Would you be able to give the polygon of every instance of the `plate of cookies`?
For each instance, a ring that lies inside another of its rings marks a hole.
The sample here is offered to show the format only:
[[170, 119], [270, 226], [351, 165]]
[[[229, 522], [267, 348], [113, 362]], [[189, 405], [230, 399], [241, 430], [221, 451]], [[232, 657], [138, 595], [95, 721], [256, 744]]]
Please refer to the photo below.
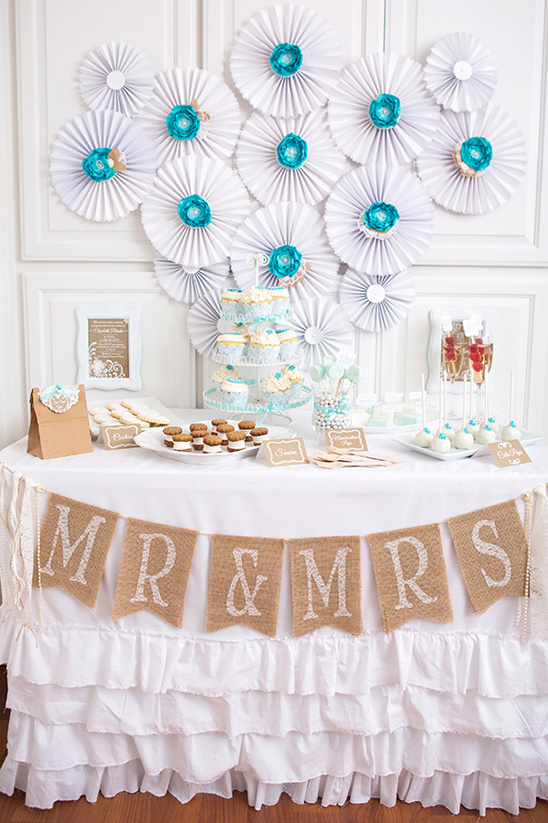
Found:
[[93, 438], [98, 436], [101, 425], [132, 424], [140, 425], [142, 431], [151, 428], [163, 428], [169, 425], [183, 425], [156, 397], [139, 397], [111, 401], [102, 405], [93, 406], [88, 411], [90, 422], [90, 430]]
[[230, 462], [235, 459], [255, 456], [259, 450], [261, 443], [268, 439], [289, 436], [290, 430], [286, 427], [257, 425], [256, 421], [251, 419], [231, 422], [220, 418], [214, 420], [162, 427], [149, 427], [135, 438], [135, 443], [141, 447], [155, 452], [163, 457], [197, 465], [210, 465]]

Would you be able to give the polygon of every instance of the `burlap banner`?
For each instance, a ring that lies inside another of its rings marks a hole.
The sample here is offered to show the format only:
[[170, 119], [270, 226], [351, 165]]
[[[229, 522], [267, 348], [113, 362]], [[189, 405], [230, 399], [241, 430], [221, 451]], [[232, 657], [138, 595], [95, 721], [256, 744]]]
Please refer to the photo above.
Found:
[[206, 626], [206, 632], [213, 632], [228, 626], [243, 624], [264, 634], [275, 637], [276, 631], [284, 548], [283, 540], [275, 539], [219, 535], [213, 535], [212, 541]]
[[40, 540], [41, 545], [40, 560], [43, 565], [38, 570], [38, 555], [35, 559], [33, 586], [52, 587], [62, 588], [80, 600], [90, 608], [94, 607], [102, 575], [118, 517], [117, 513], [99, 508], [51, 493], [41, 529]]
[[136, 519], [128, 518], [113, 611], [113, 620], [141, 610], [147, 610], [159, 616], [177, 628], [181, 628], [187, 583], [198, 532]]
[[452, 518], [447, 521], [455, 547], [468, 592], [475, 612], [480, 615], [503, 596], [524, 594], [527, 553], [527, 542], [515, 501], [510, 501]]
[[421, 617], [438, 622], [451, 622], [453, 618], [439, 524], [431, 524], [418, 527], [368, 535], [382, 616], [384, 632], [391, 632], [413, 619]]
[[[362, 632], [360, 539], [357, 535], [340, 537], [308, 538], [289, 541], [290, 548], [293, 625], [293, 635], [298, 637], [327, 625], [341, 629], [357, 636]], [[336, 575], [337, 585], [333, 585]]]

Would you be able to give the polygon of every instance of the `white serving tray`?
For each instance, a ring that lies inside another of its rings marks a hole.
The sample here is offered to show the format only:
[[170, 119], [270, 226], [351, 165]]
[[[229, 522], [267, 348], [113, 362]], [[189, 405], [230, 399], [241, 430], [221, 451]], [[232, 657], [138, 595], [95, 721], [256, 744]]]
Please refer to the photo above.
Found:
[[[398, 443], [413, 451], [420, 453], [426, 456], [444, 461], [448, 461], [490, 453], [487, 445], [477, 444], [472, 448], [467, 450], [460, 450], [452, 447], [448, 452], [444, 453], [435, 452], [431, 449], [418, 446], [414, 443], [415, 433], [403, 435], [391, 438], [393, 441]], [[544, 439], [544, 436], [532, 433], [523, 430], [519, 442], [524, 446], [535, 442]]]
[[[234, 460], [256, 456], [261, 446], [256, 445], [248, 446], [244, 449], [236, 452], [207, 453], [194, 451], [190, 452], [178, 452], [164, 445], [163, 427], [145, 429], [136, 437], [134, 442], [140, 447], [154, 452], [162, 457], [193, 465], [205, 466], [229, 464]], [[288, 427], [274, 426], [269, 426], [269, 439], [280, 439], [295, 436], [295, 432]], [[177, 423], [185, 431], [189, 431], [189, 424]]]
[[[169, 420], [169, 425], [174, 425], [183, 427], [184, 423], [162, 404], [157, 398], [152, 396], [143, 397], [122, 398], [125, 400], [135, 400], [145, 404]], [[91, 436], [96, 439], [100, 431], [100, 425], [94, 421], [92, 417], [89, 416]], [[93, 403], [92, 408], [103, 405], [105, 406], [109, 403], [122, 403], [121, 399], [109, 397], [104, 403], [99, 402]], [[166, 426], [161, 426], [160, 431]]]

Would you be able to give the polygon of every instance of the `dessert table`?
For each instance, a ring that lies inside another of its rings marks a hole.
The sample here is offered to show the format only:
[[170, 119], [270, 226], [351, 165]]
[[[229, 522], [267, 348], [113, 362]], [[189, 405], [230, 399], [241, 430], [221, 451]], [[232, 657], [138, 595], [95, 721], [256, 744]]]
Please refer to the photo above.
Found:
[[[516, 498], [523, 517], [522, 494], [548, 482], [548, 446], [542, 441], [528, 447], [532, 463], [501, 470], [490, 456], [446, 462], [411, 452], [385, 434], [367, 435], [372, 452], [397, 456], [406, 462], [389, 468], [325, 471], [312, 465], [269, 468], [264, 459], [241, 459], [222, 465], [186, 465], [137, 448], [110, 452], [96, 442], [92, 453], [44, 461], [26, 454], [26, 438], [0, 451], [1, 462], [47, 490], [120, 513], [94, 610], [60, 589], [33, 590], [33, 631], [23, 627], [16, 609], [5, 610], [0, 627], [0, 660], [7, 663], [10, 718], [7, 757], [0, 771], [0, 792], [24, 790], [28, 805], [48, 809], [55, 801], [139, 791], [172, 793], [184, 803], [201, 791], [229, 797], [236, 790], [247, 790], [250, 805], [274, 804], [285, 790], [298, 803], [322, 800], [322, 804], [363, 803], [376, 796], [387, 806], [398, 798], [451, 809], [498, 807], [515, 814], [548, 796], [548, 641], [537, 637], [521, 642], [521, 629], [514, 627], [517, 597], [505, 597], [480, 616], [473, 611], [446, 523], [447, 518]], [[215, 533], [281, 538], [362, 535], [361, 561], [363, 634], [357, 637], [328, 626], [301, 638], [292, 637], [289, 559], [284, 558], [277, 635], [273, 639], [242, 625], [205, 633], [211, 535]], [[391, 634], [383, 633], [374, 574], [365, 534], [440, 521], [454, 620], [446, 625], [417, 619]], [[191, 567], [181, 630], [146, 611], [111, 619], [122, 549], [124, 521], [128, 516], [199, 531]], [[295, 415], [294, 429], [305, 438], [309, 452], [319, 445], [311, 435], [309, 409]], [[204, 410], [177, 411], [179, 419], [204, 420]], [[5, 564], [9, 543], [4, 532], [1, 547]]]

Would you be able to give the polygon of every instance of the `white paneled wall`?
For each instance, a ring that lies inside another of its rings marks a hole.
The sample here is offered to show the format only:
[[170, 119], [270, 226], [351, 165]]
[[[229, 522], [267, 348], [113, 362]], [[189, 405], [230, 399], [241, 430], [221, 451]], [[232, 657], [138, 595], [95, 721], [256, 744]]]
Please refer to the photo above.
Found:
[[[142, 48], [158, 69], [195, 64], [218, 74], [234, 89], [226, 66], [234, 38], [246, 19], [270, 3], [265, 0], [117, 0], [0, 0], [0, 153], [3, 159], [0, 192], [0, 295], [3, 315], [0, 334], [1, 444], [24, 434], [28, 424], [27, 398], [31, 386], [77, 380], [75, 306], [140, 306], [141, 314], [143, 395], [157, 395], [167, 406], [199, 405], [203, 370], [186, 335], [187, 307], [168, 298], [152, 273], [154, 252], [142, 229], [138, 211], [112, 224], [90, 223], [64, 207], [49, 183], [48, 167], [51, 144], [64, 124], [86, 109], [78, 90], [79, 68], [87, 53], [104, 41], [125, 40]], [[519, 420], [528, 428], [548, 433], [548, 394], [545, 377], [548, 365], [548, 224], [547, 78], [548, 20], [546, 0], [400, 0], [306, 0], [339, 31], [347, 64], [367, 53], [391, 49], [422, 61], [438, 37], [461, 29], [477, 35], [492, 51], [500, 73], [494, 102], [510, 112], [525, 132], [528, 148], [528, 174], [513, 199], [491, 214], [474, 217], [453, 214], [436, 207], [436, 230], [430, 249], [414, 270], [418, 296], [407, 321], [381, 337], [357, 331], [355, 340], [360, 362], [367, 368], [365, 391], [413, 391], [419, 387], [420, 373], [426, 369], [430, 309], [493, 310], [496, 318], [493, 376], [494, 406], [504, 410], [510, 368], [517, 374]], [[251, 110], [238, 94], [244, 120]], [[89, 394], [93, 402], [106, 396], [97, 391]]]

